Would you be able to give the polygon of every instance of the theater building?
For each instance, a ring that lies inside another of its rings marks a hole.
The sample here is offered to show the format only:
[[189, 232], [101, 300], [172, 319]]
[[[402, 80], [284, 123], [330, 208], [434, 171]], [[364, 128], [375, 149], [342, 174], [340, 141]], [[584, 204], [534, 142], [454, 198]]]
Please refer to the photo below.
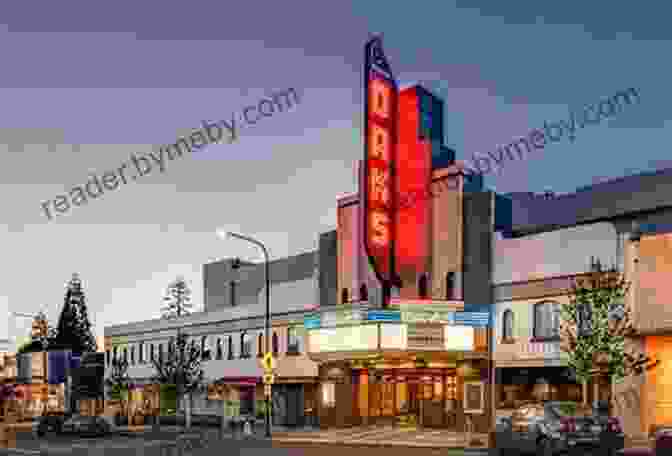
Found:
[[305, 318], [308, 356], [319, 364], [320, 400], [320, 426], [331, 427], [398, 422], [414, 423], [427, 427], [440, 427], [463, 431], [469, 423], [476, 432], [488, 432], [490, 417], [490, 373], [491, 253], [492, 233], [507, 214], [495, 210], [498, 196], [482, 188], [482, 178], [466, 173], [454, 159], [454, 152], [442, 145], [442, 101], [420, 86], [414, 85], [400, 91], [400, 110], [403, 114], [398, 151], [398, 192], [405, 197], [402, 209], [396, 214], [397, 236], [393, 239], [401, 285], [389, 302], [382, 298], [384, 293], [373, 271], [364, 247], [364, 216], [359, 194], [347, 195], [338, 200], [337, 309], [323, 307]]

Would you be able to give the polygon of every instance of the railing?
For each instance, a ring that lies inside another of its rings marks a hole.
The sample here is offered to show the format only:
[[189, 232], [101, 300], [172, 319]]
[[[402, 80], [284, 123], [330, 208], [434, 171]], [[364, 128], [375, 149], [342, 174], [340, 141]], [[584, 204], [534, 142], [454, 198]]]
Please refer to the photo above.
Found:
[[494, 356], [496, 360], [531, 359], [537, 359], [558, 358], [561, 356], [560, 341], [542, 341], [534, 342], [527, 340], [519, 340], [511, 343], [503, 343], [499, 340], [495, 347], [495, 351]]

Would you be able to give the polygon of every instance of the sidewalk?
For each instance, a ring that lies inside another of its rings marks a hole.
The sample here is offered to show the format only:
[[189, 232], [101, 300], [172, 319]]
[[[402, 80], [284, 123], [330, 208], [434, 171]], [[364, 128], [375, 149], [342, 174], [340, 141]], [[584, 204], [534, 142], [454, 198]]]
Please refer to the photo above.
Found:
[[282, 444], [323, 444], [369, 446], [384, 446], [445, 449], [450, 448], [488, 448], [488, 434], [472, 434], [469, 439], [479, 439], [482, 445], [471, 444], [465, 433], [439, 429], [409, 429], [386, 427], [375, 427], [371, 426], [342, 429], [301, 431], [274, 433], [272, 440]]

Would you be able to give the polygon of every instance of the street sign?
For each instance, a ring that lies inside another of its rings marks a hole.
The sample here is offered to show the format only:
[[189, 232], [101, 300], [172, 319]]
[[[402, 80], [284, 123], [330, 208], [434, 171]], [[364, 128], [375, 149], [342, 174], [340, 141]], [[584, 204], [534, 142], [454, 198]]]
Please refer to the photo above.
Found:
[[273, 384], [275, 379], [275, 374], [266, 374], [263, 376], [263, 380], [264, 384], [269, 385]]
[[265, 354], [262, 361], [264, 369], [268, 372], [272, 371], [275, 367], [275, 361], [271, 352]]

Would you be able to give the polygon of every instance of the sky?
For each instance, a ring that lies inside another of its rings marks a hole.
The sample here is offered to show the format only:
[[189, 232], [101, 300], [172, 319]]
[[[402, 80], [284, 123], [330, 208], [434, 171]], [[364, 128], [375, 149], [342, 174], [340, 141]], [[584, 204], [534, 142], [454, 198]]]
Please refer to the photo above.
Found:
[[[159, 1], [97, 3], [78, 1], [53, 3], [27, 0], [4, 7], [0, 20], [0, 155], [0, 200], [4, 212], [0, 222], [0, 275], [6, 279], [0, 291], [0, 337], [16, 337], [29, 331], [29, 319], [8, 317], [10, 312], [33, 313], [43, 308], [54, 325], [63, 304], [66, 284], [74, 271], [80, 273], [96, 337], [103, 335], [104, 326], [159, 317], [165, 287], [179, 274], [190, 282], [196, 309], [203, 307], [202, 264], [234, 256], [256, 262], [262, 258], [256, 247], [216, 236], [217, 229], [235, 230], [265, 242], [273, 259], [316, 249], [318, 234], [336, 227], [336, 197], [356, 190], [353, 163], [362, 157], [362, 71], [364, 42], [374, 33], [382, 33], [386, 56], [400, 83], [419, 82], [445, 100], [445, 142], [462, 159], [491, 151], [550, 122], [568, 119], [569, 112], [632, 87], [640, 93], [640, 103], [577, 133], [575, 141], [559, 141], [484, 178], [486, 186], [500, 192], [552, 190], [561, 194], [606, 179], [670, 166], [668, 143], [672, 138], [669, 52], [672, 36], [668, 23], [672, 7], [661, 2], [644, 8], [603, 1], [583, 2], [519, 1], [514, 5], [483, 0], [428, 2], [273, 2]], [[247, 107], [288, 88], [296, 88], [301, 102], [289, 110], [240, 127], [236, 141], [208, 145], [147, 174], [48, 219], [42, 206], [90, 177], [122, 166], [134, 154], [145, 155], [199, 127], [202, 120], [229, 119]]]

